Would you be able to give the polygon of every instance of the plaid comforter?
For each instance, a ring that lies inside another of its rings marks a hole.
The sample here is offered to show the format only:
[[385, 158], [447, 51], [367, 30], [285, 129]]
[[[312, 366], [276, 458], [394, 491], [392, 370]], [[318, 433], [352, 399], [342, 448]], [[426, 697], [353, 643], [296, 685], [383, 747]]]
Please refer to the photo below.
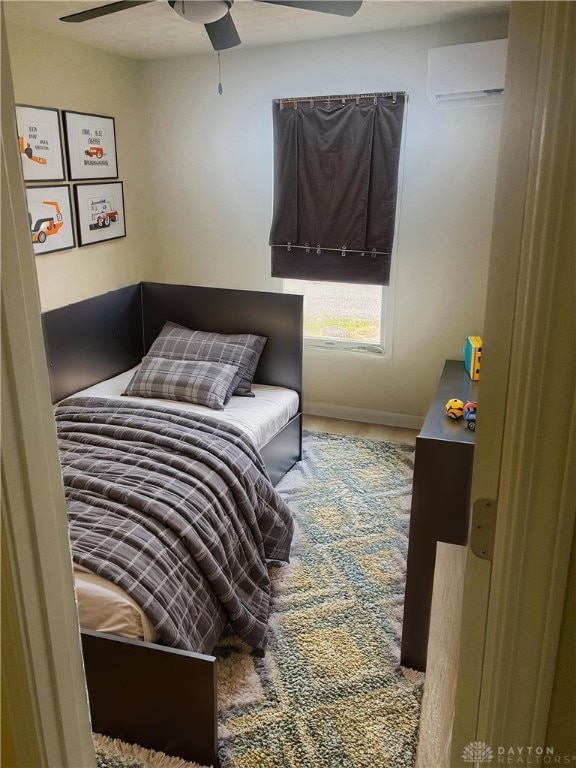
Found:
[[97, 398], [75, 398], [62, 402], [55, 411], [69, 521], [69, 533], [74, 561], [120, 586], [140, 605], [155, 627], [164, 644], [199, 652], [211, 652], [227, 621], [251, 647], [265, 648], [270, 591], [266, 559], [288, 561], [294, 522], [289, 509], [271, 485], [259, 453], [240, 429], [207, 417], [161, 407]]

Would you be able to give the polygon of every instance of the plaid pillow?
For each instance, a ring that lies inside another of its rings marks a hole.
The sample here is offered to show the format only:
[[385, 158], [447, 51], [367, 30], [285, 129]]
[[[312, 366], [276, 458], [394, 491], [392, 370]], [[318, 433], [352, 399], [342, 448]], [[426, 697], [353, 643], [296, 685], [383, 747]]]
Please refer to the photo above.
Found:
[[230, 387], [238, 372], [237, 366], [206, 361], [181, 361], [150, 357], [145, 357], [126, 388], [123, 394], [141, 397], [153, 397], [171, 400], [184, 401], [207, 406], [216, 410], [222, 410], [229, 398]]
[[253, 397], [251, 386], [261, 353], [268, 338], [251, 334], [226, 335], [222, 334], [191, 330], [169, 321], [164, 326], [162, 330], [148, 351], [147, 356], [177, 360], [203, 360], [234, 365], [238, 367], [237, 375], [231, 386], [230, 394]]

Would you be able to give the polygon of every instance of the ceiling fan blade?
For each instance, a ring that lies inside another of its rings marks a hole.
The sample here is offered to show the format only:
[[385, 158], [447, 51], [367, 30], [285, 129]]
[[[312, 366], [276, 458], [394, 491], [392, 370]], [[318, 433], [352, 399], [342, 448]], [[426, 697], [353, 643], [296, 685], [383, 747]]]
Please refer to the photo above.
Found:
[[218, 20], [204, 25], [215, 51], [225, 50], [240, 45], [241, 41], [229, 11], [225, 16]]
[[358, 11], [362, 4], [362, 0], [259, 0], [257, 1], [284, 6], [308, 10], [321, 12], [349, 17], [354, 15]]
[[88, 10], [65, 16], [60, 18], [60, 21], [69, 22], [82, 22], [114, 13], [144, 4], [156, 1], [154, 0], [122, 0], [103, 6], [96, 7]]

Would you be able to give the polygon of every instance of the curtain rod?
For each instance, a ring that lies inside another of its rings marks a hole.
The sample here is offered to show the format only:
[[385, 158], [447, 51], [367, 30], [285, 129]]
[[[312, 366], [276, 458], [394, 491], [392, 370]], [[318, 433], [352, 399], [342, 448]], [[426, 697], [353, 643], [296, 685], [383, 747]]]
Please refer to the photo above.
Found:
[[293, 249], [300, 250], [305, 250], [308, 254], [312, 249], [319, 256], [323, 251], [338, 252], [344, 257], [350, 253], [365, 255], [375, 259], [378, 256], [386, 256], [390, 255], [391, 251], [380, 251], [375, 248], [362, 250], [356, 249], [351, 249], [344, 246], [340, 248], [326, 247], [320, 245], [314, 246], [308, 245], [298, 245], [290, 242], [286, 243], [270, 243], [271, 247], [276, 248], [285, 248], [290, 253]]
[[401, 91], [391, 91], [389, 92], [367, 93], [355, 94], [302, 97], [297, 97], [274, 99], [274, 103], [282, 105], [285, 102], [291, 103], [306, 102], [313, 102], [318, 101], [325, 102], [355, 100], [369, 98], [405, 96], [407, 92]]

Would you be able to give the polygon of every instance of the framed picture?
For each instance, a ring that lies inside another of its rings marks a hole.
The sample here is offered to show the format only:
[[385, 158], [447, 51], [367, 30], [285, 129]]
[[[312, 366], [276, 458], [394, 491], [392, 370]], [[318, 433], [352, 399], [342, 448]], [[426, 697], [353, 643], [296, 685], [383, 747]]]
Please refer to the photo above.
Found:
[[59, 186], [26, 186], [26, 193], [29, 224], [34, 251], [37, 255], [74, 248], [76, 244], [72, 216], [72, 209], [69, 185]]
[[114, 178], [118, 177], [114, 118], [68, 111], [63, 112], [66, 135], [69, 178], [73, 180]]
[[25, 182], [32, 181], [53, 182], [65, 180], [64, 162], [61, 136], [59, 111], [55, 109], [23, 105], [15, 105], [19, 148]]
[[82, 246], [123, 237], [126, 235], [124, 212], [123, 182], [112, 182], [111, 183], [74, 185], [79, 245]]

